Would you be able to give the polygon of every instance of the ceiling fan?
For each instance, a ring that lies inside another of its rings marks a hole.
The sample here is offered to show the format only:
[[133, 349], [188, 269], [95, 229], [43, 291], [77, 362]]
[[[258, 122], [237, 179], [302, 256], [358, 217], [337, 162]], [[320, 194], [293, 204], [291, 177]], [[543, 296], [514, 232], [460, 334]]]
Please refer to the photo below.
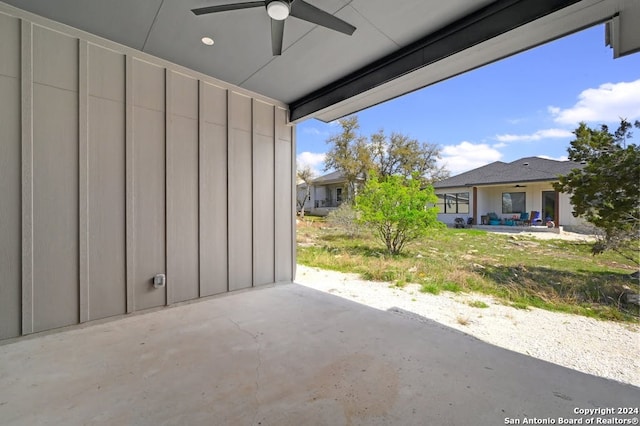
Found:
[[285, 19], [290, 16], [322, 26], [348, 35], [352, 35], [356, 28], [350, 24], [302, 0], [266, 0], [262, 1], [253, 1], [198, 8], [191, 10], [196, 15], [201, 15], [220, 12], [259, 7], [265, 7], [268, 15], [271, 19], [271, 29], [272, 51], [274, 56], [281, 55], [282, 49]]

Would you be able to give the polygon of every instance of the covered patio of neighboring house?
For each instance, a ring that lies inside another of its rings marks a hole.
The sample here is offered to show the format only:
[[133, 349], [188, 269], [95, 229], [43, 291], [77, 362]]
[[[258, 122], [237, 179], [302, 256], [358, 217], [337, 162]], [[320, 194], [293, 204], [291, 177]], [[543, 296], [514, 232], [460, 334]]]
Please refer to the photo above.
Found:
[[301, 200], [306, 199], [304, 203], [305, 213], [320, 216], [326, 216], [331, 211], [337, 208], [352, 195], [347, 180], [342, 172], [336, 171], [321, 176], [313, 180], [307, 194], [307, 183], [301, 183], [297, 185], [298, 212], [302, 206]]
[[558, 232], [563, 229], [579, 231], [589, 226], [582, 220], [574, 216], [569, 194], [556, 192], [552, 185], [559, 177], [582, 165], [574, 162], [553, 160], [536, 157], [526, 157], [507, 163], [498, 161], [434, 183], [435, 192], [438, 197], [438, 220], [454, 227], [457, 219], [465, 224], [469, 222], [475, 226], [492, 228], [498, 226], [510, 227], [525, 226]]

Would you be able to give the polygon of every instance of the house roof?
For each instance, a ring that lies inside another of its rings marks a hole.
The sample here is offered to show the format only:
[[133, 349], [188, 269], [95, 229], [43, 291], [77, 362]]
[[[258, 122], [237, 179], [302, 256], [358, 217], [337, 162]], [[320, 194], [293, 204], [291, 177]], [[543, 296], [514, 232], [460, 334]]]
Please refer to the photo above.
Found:
[[434, 183], [434, 188], [445, 188], [469, 186], [476, 186], [517, 183], [526, 182], [549, 181], [556, 181], [558, 176], [568, 174], [572, 169], [584, 167], [580, 164], [569, 161], [560, 161], [535, 157], [525, 157], [509, 163], [498, 161]]
[[[294, 17], [286, 19], [281, 56], [272, 56], [270, 19], [263, 7], [197, 16], [190, 9], [234, 3], [234, 0], [108, 0], [98, 1], [76, 0], [2, 0], [0, 4], [0, 14], [34, 19], [36, 14], [169, 61], [288, 105], [291, 121], [296, 122], [312, 117], [325, 121], [330, 121], [446, 79], [593, 25], [609, 21], [614, 31], [608, 39], [616, 57], [640, 49], [636, 20], [640, 3], [621, 0], [403, 0], [306, 0], [311, 4], [355, 26], [356, 30], [351, 37]], [[213, 37], [215, 44], [207, 47], [200, 41], [203, 36]]]
[[326, 184], [343, 182], [346, 180], [343, 173], [339, 171], [335, 171], [321, 176], [313, 180], [313, 184]]

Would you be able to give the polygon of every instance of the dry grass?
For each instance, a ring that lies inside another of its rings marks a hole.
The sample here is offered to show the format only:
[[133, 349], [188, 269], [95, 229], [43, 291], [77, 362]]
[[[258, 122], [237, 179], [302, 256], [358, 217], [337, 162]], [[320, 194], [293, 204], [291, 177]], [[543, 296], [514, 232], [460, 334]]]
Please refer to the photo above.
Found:
[[305, 265], [346, 272], [356, 272], [366, 280], [386, 281], [400, 287], [410, 283], [419, 284], [423, 292], [438, 294], [443, 291], [458, 292], [478, 292], [495, 296], [508, 304], [524, 309], [533, 306], [545, 309], [576, 313], [597, 318], [630, 321], [638, 321], [638, 308], [620, 304], [620, 296], [627, 286], [634, 286], [634, 281], [628, 278], [634, 266], [612, 253], [592, 257], [589, 243], [554, 240], [534, 240], [530, 238], [495, 234], [473, 229], [443, 229], [410, 245], [402, 255], [389, 256], [373, 236], [364, 231], [357, 237], [347, 236], [339, 229], [330, 227], [321, 220], [306, 218], [298, 223], [298, 261]]
[[468, 318], [458, 315], [456, 318], [457, 323], [461, 325], [466, 326], [470, 324], [470, 320]]
[[484, 309], [485, 308], [489, 308], [489, 305], [482, 301], [475, 300], [468, 303], [468, 305], [472, 307]]

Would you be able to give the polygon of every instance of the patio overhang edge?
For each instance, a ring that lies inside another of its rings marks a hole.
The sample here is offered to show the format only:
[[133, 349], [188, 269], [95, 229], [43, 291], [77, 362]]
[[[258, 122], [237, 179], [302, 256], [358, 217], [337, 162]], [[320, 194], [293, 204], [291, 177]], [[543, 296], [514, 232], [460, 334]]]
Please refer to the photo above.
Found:
[[290, 104], [290, 120], [295, 121], [367, 91], [438, 61], [550, 14], [579, 2], [581, 0], [499, 0], [403, 48], [295, 101]]
[[470, 188], [475, 187], [501, 186], [516, 185], [520, 184], [535, 183], [542, 183], [546, 182], [550, 183], [558, 181], [556, 179], [536, 179], [532, 180], [510, 181], [501, 181], [481, 183], [466, 183], [459, 185], [450, 185], [444, 186], [434, 187], [435, 190], [441, 189], [445, 189], [466, 187]]

